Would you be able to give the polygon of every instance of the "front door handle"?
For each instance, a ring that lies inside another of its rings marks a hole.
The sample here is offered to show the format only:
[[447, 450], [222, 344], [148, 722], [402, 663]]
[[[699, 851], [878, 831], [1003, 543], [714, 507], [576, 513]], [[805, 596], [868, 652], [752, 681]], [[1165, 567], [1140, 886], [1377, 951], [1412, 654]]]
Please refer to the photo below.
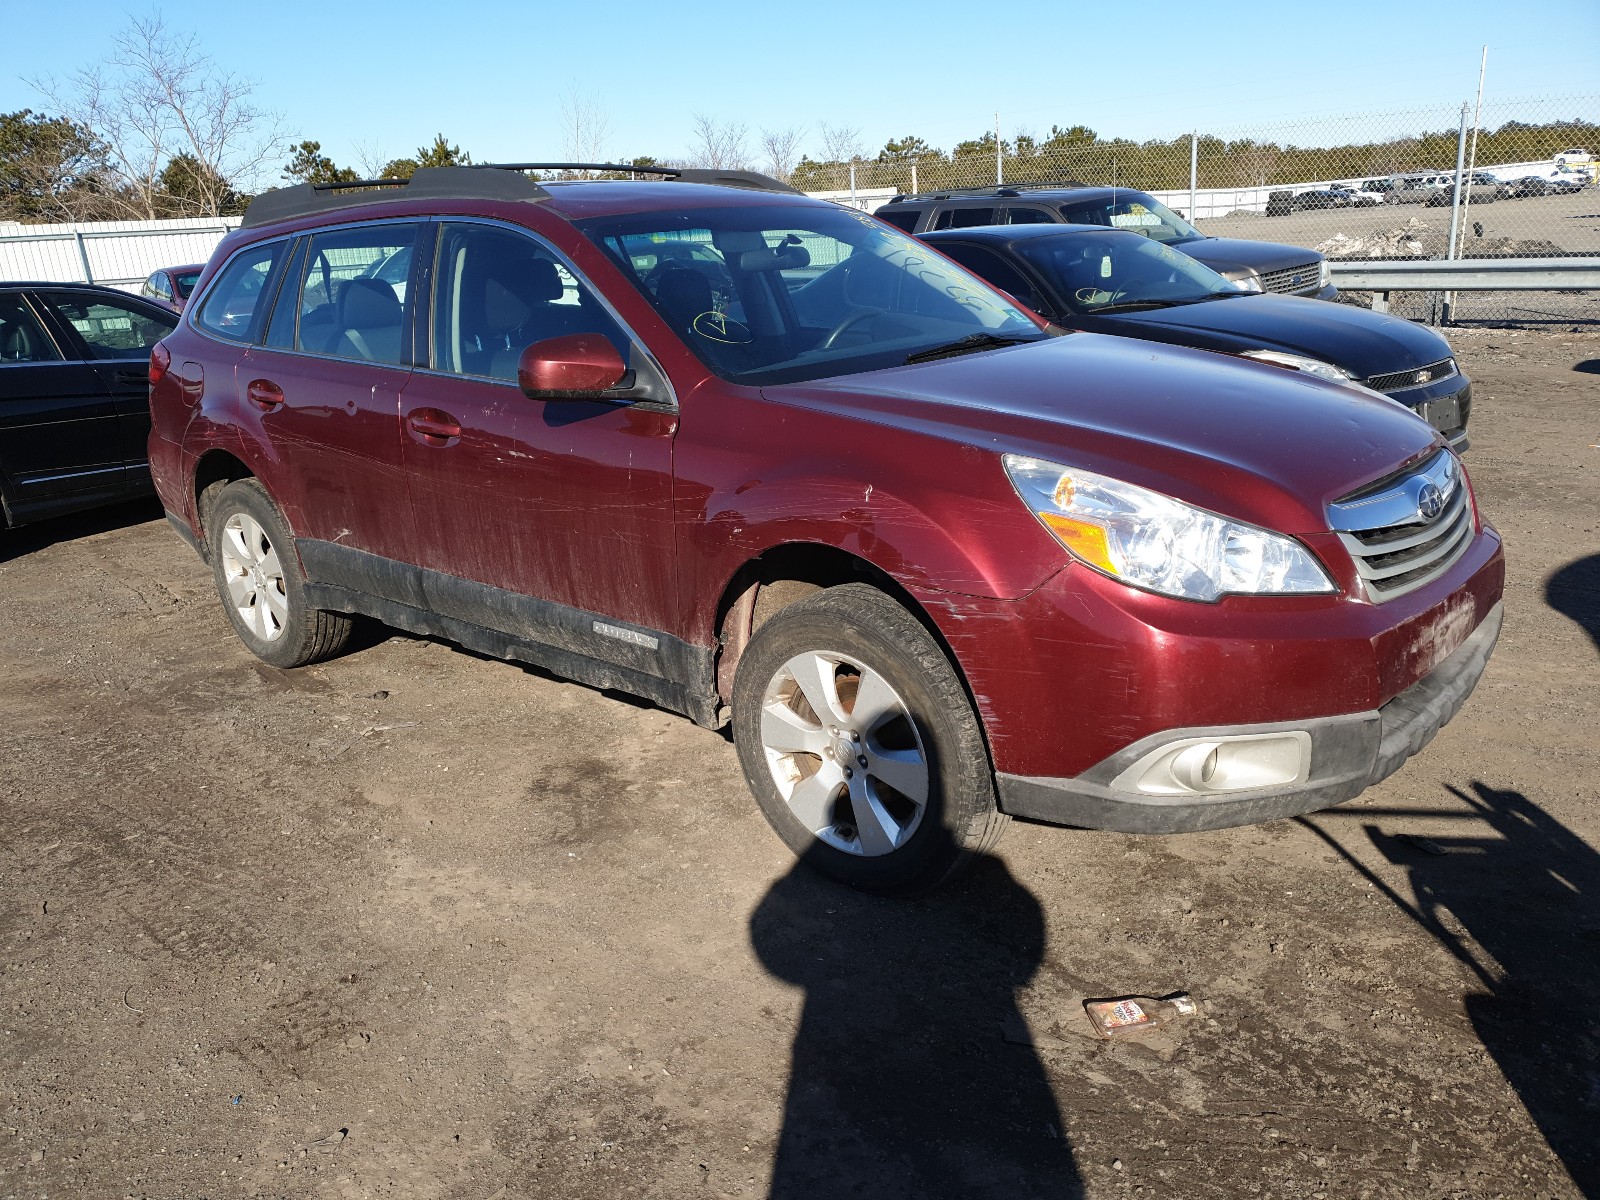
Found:
[[149, 384], [148, 370], [144, 368], [124, 368], [114, 371], [114, 377], [117, 382], [127, 384]]
[[461, 436], [461, 424], [452, 416], [438, 409], [422, 408], [407, 415], [407, 423], [410, 429], [424, 444], [438, 446], [446, 445]]
[[283, 390], [271, 381], [263, 379], [255, 379], [247, 385], [246, 393], [249, 400], [265, 411], [272, 411], [284, 404], [285, 400]]

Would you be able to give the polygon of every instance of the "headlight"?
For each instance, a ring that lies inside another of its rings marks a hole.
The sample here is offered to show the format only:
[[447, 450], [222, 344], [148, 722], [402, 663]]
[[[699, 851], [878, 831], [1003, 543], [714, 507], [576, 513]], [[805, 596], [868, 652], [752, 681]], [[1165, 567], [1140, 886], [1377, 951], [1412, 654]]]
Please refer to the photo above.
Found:
[[1331, 265], [1325, 256], [1319, 263], [1319, 288], [1328, 286], [1331, 282]]
[[1261, 349], [1241, 352], [1241, 356], [1295, 370], [1328, 381], [1345, 385], [1355, 385], [1357, 377], [1345, 370], [1327, 362], [1306, 356], [1272, 350]]
[[1003, 463], [1015, 490], [1048, 531], [1079, 561], [1125, 584], [1170, 596], [1209, 602], [1228, 594], [1328, 593], [1337, 590], [1314, 556], [1293, 538], [1227, 519], [1150, 490], [1096, 474], [1025, 456], [1005, 455]]
[[1263, 289], [1259, 280], [1255, 275], [1251, 275], [1231, 281], [1238, 290], [1254, 293], [1261, 293]]

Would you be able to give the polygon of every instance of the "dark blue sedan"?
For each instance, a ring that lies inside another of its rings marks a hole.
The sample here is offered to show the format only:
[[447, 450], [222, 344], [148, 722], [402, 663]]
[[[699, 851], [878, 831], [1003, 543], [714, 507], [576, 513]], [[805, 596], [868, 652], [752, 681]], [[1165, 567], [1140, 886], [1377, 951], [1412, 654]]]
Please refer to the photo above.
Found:
[[949, 229], [919, 235], [921, 239], [1060, 326], [1241, 355], [1339, 383], [1378, 391], [1418, 412], [1459, 451], [1466, 450], [1471, 397], [1470, 381], [1459, 369], [1448, 342], [1429, 328], [1353, 306], [1244, 290], [1189, 256], [1137, 233], [1092, 226], [1042, 224]]

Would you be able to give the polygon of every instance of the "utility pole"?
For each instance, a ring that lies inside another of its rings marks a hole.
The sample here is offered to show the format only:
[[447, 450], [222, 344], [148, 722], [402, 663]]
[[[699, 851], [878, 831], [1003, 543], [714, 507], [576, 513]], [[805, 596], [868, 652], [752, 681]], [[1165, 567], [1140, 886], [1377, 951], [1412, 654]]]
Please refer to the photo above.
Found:
[[1195, 220], [1197, 199], [1197, 161], [1198, 149], [1197, 130], [1191, 132], [1190, 197], [1189, 210], [1187, 217], [1191, 223]]
[[[1458, 151], [1454, 192], [1452, 199], [1452, 214], [1449, 246], [1447, 258], [1454, 261], [1457, 257], [1457, 240], [1462, 210], [1462, 180], [1464, 171], [1467, 135], [1467, 117], [1469, 105], [1464, 101], [1461, 108], [1458, 138]], [[1448, 324], [1453, 300], [1453, 293], [1444, 292], [1441, 323]]]
[[1003, 184], [1003, 149], [1000, 136], [1000, 117], [998, 112], [995, 112], [996, 166], [996, 186]]
[[1464, 242], [1466, 224], [1465, 219], [1465, 210], [1470, 207], [1471, 197], [1471, 176], [1475, 173], [1476, 159], [1476, 147], [1481, 121], [1481, 107], [1486, 69], [1487, 49], [1486, 44], [1482, 50], [1480, 65], [1480, 75], [1474, 115], [1470, 150], [1468, 160], [1468, 177], [1469, 181], [1466, 195], [1463, 201], [1462, 241]]

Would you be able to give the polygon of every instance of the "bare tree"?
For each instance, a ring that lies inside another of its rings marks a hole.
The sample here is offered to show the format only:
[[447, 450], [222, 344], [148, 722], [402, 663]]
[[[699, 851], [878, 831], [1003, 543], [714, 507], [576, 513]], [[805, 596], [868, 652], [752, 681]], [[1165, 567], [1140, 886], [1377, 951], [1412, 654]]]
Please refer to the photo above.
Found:
[[[200, 48], [197, 37], [169, 31], [160, 15], [134, 19], [114, 38], [114, 51], [104, 63], [82, 69], [63, 82], [50, 78], [29, 82], [75, 122], [93, 130], [108, 148], [108, 159], [120, 206], [128, 216], [146, 219], [171, 215], [220, 215], [239, 202], [239, 191], [253, 189], [281, 158], [289, 144], [276, 116], [252, 104], [253, 82], [220, 70]], [[178, 156], [195, 165], [181, 172], [186, 185], [181, 195], [169, 195], [163, 188], [163, 173]]]
[[849, 162], [860, 158], [864, 152], [860, 128], [848, 126], [836, 126], [824, 122], [819, 126], [823, 145], [823, 162]]
[[732, 120], [721, 121], [705, 113], [696, 113], [693, 126], [693, 142], [689, 155], [690, 164], [702, 168], [735, 170], [748, 169], [749, 164], [746, 143], [747, 128], [743, 123]]
[[[609, 114], [598, 96], [579, 88], [577, 82], [569, 83], [563, 98], [560, 113], [564, 154], [568, 162], [605, 162], [606, 148], [611, 133]], [[592, 175], [592, 171], [579, 174]]]
[[760, 141], [762, 150], [766, 158], [766, 168], [769, 174], [781, 181], [788, 181], [798, 162], [799, 143], [805, 132], [803, 128], [791, 126], [778, 130], [762, 129]]
[[354, 159], [358, 176], [362, 179], [379, 179], [383, 167], [392, 160], [388, 154], [382, 151], [376, 141], [355, 143], [353, 149]]

